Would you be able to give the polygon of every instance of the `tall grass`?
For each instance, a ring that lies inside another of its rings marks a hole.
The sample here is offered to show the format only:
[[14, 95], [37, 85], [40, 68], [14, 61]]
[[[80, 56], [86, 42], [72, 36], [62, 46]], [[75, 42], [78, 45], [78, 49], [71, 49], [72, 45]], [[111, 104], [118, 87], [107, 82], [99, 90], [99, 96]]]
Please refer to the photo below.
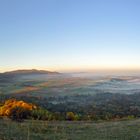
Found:
[[33, 121], [35, 120], [26, 121], [23, 123], [19, 123], [13, 122], [9, 120], [0, 120], [0, 140], [139, 140], [140, 138], [140, 119], [136, 119], [138, 120], [121, 121], [109, 122], [102, 122], [98, 123], [90, 122], [55, 122]]

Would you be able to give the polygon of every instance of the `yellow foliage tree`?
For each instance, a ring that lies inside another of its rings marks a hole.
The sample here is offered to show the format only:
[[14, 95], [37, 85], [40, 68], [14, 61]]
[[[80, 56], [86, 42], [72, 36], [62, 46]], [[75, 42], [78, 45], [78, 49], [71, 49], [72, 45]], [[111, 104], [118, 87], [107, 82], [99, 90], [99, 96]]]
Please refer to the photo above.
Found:
[[10, 115], [12, 110], [17, 107], [20, 107], [27, 110], [32, 111], [32, 110], [37, 108], [35, 105], [27, 103], [23, 101], [18, 101], [14, 99], [10, 99], [6, 101], [5, 101], [4, 105], [0, 107], [0, 116], [9, 116]]
[[72, 121], [76, 120], [75, 114], [72, 112], [67, 112], [66, 117], [67, 120]]

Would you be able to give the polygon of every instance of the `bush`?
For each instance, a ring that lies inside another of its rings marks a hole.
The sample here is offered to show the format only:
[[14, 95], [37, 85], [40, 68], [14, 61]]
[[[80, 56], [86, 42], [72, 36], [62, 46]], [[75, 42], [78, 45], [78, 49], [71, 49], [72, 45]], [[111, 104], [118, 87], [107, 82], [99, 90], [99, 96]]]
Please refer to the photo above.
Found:
[[35, 110], [32, 110], [31, 115], [32, 118], [38, 120], [49, 120], [49, 116], [50, 116], [48, 111], [44, 109], [39, 109]]
[[29, 109], [21, 107], [15, 107], [13, 108], [12, 108], [10, 112], [9, 117], [10, 118], [15, 121], [23, 121], [23, 120], [28, 118], [31, 114], [31, 111]]
[[67, 112], [66, 116], [66, 120], [72, 121], [76, 120], [76, 117], [74, 113], [72, 112]]
[[31, 111], [35, 109], [37, 109], [37, 107], [35, 105], [27, 103], [23, 101], [18, 101], [14, 99], [8, 99], [10, 100], [6, 100], [4, 104], [1, 106], [0, 107], [0, 116], [5, 116], [9, 117], [11, 115], [11, 111], [15, 110], [17, 107], [20, 108], [22, 108], [22, 110], [26, 110]]

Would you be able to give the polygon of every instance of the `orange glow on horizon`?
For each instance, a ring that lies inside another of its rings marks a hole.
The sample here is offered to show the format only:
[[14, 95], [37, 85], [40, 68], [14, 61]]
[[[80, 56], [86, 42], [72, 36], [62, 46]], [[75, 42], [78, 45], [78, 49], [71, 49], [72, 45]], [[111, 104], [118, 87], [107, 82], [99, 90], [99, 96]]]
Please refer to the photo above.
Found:
[[1, 68], [0, 71], [1, 73], [4, 72], [16, 70], [27, 69], [27, 70], [30, 69], [47, 70], [50, 71], [65, 72], [90, 72], [105, 71], [105, 72], [108, 71], [136, 71], [136, 72], [140, 71], [140, 67], [134, 66], [135, 65], [129, 66], [115, 66], [117, 67], [113, 66], [99, 66], [101, 65], [90, 67], [92, 66], [86, 65], [84, 66], [55, 66], [41, 67], [37, 66], [29, 67], [9, 67]]

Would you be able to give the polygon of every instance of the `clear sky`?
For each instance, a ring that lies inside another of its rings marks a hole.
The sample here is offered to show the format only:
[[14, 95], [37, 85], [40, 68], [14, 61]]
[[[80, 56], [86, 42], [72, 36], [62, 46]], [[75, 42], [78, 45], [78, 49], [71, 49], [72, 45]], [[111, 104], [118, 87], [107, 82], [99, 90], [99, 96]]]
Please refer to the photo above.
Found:
[[140, 69], [140, 0], [0, 0], [0, 71], [6, 71], [16, 69], [30, 69], [28, 68], [46, 69], [60, 71], [80, 71], [112, 69]]

